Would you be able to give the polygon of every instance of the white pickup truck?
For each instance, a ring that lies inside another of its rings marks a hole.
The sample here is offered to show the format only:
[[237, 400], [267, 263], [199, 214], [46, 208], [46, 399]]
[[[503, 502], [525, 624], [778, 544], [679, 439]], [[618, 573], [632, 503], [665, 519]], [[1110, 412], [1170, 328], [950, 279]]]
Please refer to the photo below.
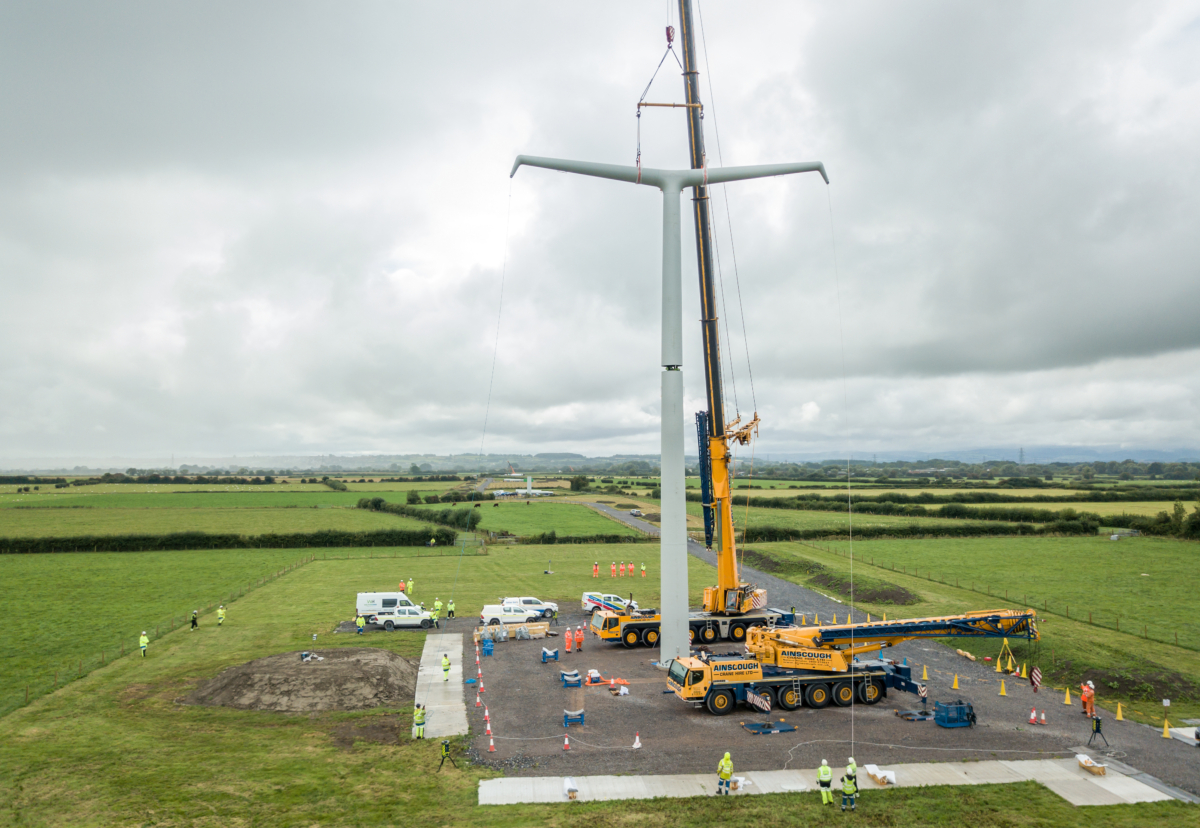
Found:
[[544, 617], [539, 609], [528, 609], [519, 604], [498, 604], [496, 605], [485, 605], [480, 614], [480, 625], [487, 625], [521, 623], [530, 623], [535, 622]]
[[525, 596], [523, 597], [507, 597], [502, 600], [502, 604], [506, 606], [517, 606], [526, 611], [534, 611], [538, 612], [545, 618], [551, 618], [558, 609], [557, 603], [542, 601], [534, 597]]
[[582, 596], [581, 607], [583, 611], [593, 614], [599, 610], [609, 610], [615, 612], [623, 612], [629, 610], [635, 610], [639, 607], [636, 602], [623, 598], [619, 595], [596, 592], [584, 592]]

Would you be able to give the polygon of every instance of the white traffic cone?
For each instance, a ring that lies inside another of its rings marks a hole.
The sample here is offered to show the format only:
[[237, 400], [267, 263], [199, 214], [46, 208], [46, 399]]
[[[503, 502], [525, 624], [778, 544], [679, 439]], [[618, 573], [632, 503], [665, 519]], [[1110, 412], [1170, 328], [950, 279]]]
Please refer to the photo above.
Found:
[[570, 750], [569, 741], [569, 737], [564, 736], [564, 744], [563, 749], [564, 751], [568, 751]]
[[634, 749], [641, 749], [642, 746], [640, 742], [640, 732], [635, 731], [635, 741], [632, 747]]

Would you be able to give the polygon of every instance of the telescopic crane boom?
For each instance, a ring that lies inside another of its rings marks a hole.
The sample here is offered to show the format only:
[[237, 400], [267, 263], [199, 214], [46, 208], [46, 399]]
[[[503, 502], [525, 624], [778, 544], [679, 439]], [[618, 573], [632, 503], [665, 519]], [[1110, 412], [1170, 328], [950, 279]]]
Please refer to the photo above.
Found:
[[[733, 441], [745, 446], [756, 433], [760, 421], [756, 413], [748, 424], [740, 425], [740, 418], [726, 422], [721, 381], [719, 334], [715, 286], [713, 277], [714, 259], [710, 228], [708, 187], [703, 184], [693, 187], [693, 215], [695, 227], [701, 306], [704, 372], [708, 410], [696, 415], [700, 463], [706, 546], [714, 551], [717, 559], [717, 585], [705, 588], [703, 607], [704, 611], [724, 615], [739, 615], [766, 606], [766, 591], [741, 580], [734, 537], [732, 511], [730, 446]], [[679, 0], [679, 7], [691, 168], [707, 168], [691, 4], [690, 0]]]

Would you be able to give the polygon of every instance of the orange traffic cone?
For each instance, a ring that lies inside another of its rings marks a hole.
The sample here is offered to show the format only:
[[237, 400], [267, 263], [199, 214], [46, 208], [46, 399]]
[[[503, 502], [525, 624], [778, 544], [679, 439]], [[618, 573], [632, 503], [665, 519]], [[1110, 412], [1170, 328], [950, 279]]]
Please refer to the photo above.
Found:
[[488, 722], [486, 728], [485, 735], [492, 736], [492, 731], [490, 726], [490, 722]]
[[610, 678], [610, 688], [616, 687], [615, 686], [615, 676], [614, 678]]
[[490, 736], [489, 738], [489, 745], [488, 752], [495, 752], [494, 741]]
[[634, 749], [640, 749], [642, 746], [640, 742], [640, 732], [635, 731], [635, 741], [632, 747]]
[[1046, 717], [1045, 712], [1043, 709], [1041, 716], [1041, 720], [1040, 718], [1039, 724], [1043, 726], [1046, 725]]
[[486, 692], [486, 688], [484, 686], [482, 679], [480, 679], [479, 684], [479, 688], [478, 693]]
[[477, 668], [477, 678], [482, 681], [482, 675], [481, 668]]
[[564, 744], [563, 749], [564, 751], [568, 751], [570, 750], [569, 741], [569, 737], [564, 736]]
[[1036, 708], [1031, 709], [1031, 713], [1030, 718], [1028, 723], [1033, 725], [1037, 725]]
[[478, 707], [482, 706], [481, 700], [478, 690], [477, 692], [477, 696], [476, 705], [475, 705], [478, 709]]
[[487, 706], [484, 707], [485, 711], [484, 720], [488, 722], [490, 722], [490, 715]]

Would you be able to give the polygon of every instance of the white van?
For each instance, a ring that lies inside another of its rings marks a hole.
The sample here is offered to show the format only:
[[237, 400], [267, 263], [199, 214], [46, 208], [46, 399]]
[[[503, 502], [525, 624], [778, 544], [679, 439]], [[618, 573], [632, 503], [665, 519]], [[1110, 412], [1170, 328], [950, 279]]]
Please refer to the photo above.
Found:
[[415, 608], [416, 606], [404, 592], [379, 592], [375, 593], [358, 593], [356, 601], [356, 613], [366, 618], [373, 616], [379, 616], [378, 624], [384, 624], [388, 617], [396, 615], [396, 610], [401, 607]]

